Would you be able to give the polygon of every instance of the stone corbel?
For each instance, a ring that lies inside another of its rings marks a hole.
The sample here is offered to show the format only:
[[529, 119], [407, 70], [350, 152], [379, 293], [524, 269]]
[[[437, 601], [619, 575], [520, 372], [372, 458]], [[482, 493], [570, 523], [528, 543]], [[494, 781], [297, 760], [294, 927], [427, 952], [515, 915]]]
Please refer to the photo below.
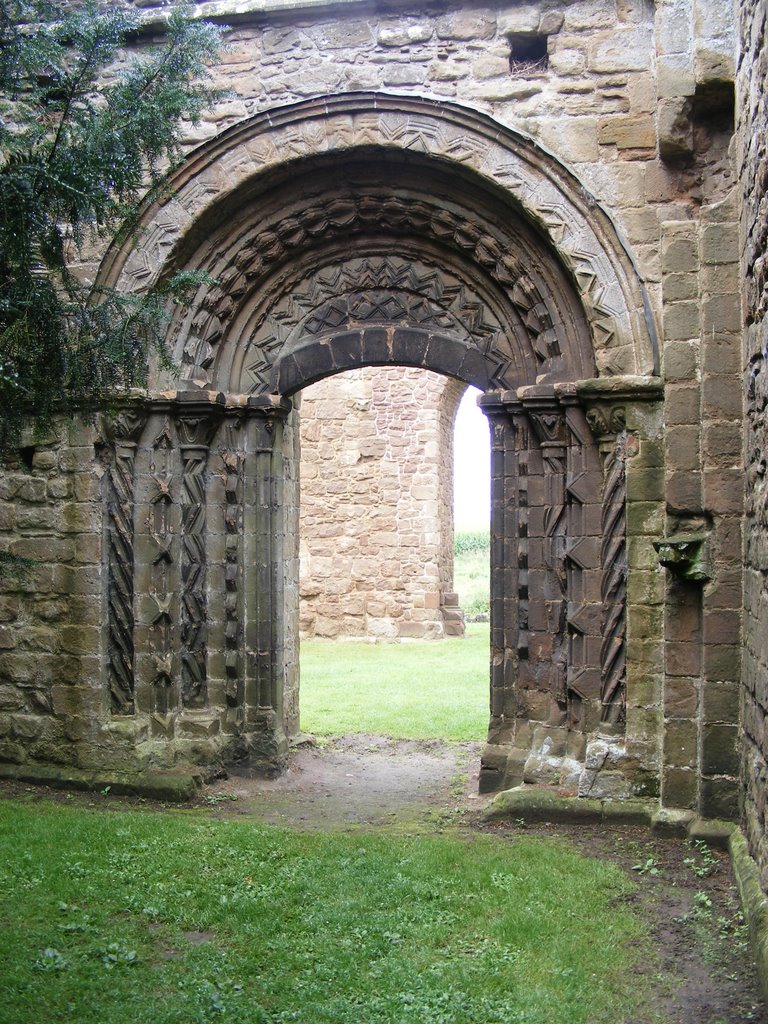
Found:
[[224, 396], [213, 392], [177, 392], [173, 405], [180, 446], [183, 456], [186, 451], [194, 449], [203, 449], [207, 450], [224, 413]]
[[564, 413], [553, 387], [540, 385], [519, 388], [517, 394], [528, 416], [545, 458], [548, 452], [554, 451], [558, 454], [564, 451], [567, 444], [567, 433]]
[[654, 541], [653, 546], [658, 555], [660, 564], [671, 572], [676, 578], [703, 583], [713, 579], [713, 572], [710, 564], [708, 537], [705, 532], [695, 534], [682, 534]]

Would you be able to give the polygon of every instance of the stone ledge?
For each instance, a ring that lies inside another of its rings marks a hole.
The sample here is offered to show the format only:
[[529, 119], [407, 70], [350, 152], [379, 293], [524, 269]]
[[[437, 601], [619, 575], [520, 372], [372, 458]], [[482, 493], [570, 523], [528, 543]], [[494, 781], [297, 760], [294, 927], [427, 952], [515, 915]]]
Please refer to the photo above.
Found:
[[768, 1000], [768, 899], [761, 889], [758, 866], [749, 853], [747, 842], [741, 830], [735, 827], [730, 835], [729, 850], [733, 869], [739, 891], [743, 913], [748, 925], [753, 956], [764, 997]]
[[[188, 9], [188, 16], [194, 20], [204, 19], [225, 24], [233, 24], [262, 18], [271, 14], [290, 14], [294, 15], [318, 9], [327, 12], [333, 12], [349, 9], [370, 9], [370, 0], [211, 0], [190, 5]], [[158, 3], [152, 6], [149, 5], [140, 11], [140, 30], [148, 33], [166, 28], [172, 7]]]
[[633, 799], [618, 801], [583, 798], [562, 794], [531, 786], [521, 786], [498, 793], [482, 816], [482, 820], [487, 821], [506, 818], [519, 818], [530, 822], [543, 821], [582, 823], [593, 822], [614, 822], [618, 824], [639, 824], [650, 825], [658, 805], [656, 800]]
[[0, 779], [50, 786], [54, 788], [94, 791], [101, 791], [108, 787], [111, 794], [143, 797], [176, 803], [189, 801], [197, 794], [202, 785], [202, 774], [195, 772], [179, 773], [146, 771], [139, 773], [92, 772], [70, 768], [55, 768], [42, 765], [24, 765], [0, 764]]

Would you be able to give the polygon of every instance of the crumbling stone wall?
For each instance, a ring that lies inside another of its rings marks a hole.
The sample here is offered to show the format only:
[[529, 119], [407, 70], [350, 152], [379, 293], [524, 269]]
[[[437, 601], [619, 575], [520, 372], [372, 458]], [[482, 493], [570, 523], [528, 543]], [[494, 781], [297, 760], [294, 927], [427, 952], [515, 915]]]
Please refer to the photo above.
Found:
[[452, 590], [453, 562], [452, 491], [453, 421], [465, 385], [429, 371], [383, 367], [353, 371], [318, 382], [303, 392], [301, 402], [301, 491], [300, 514], [301, 560], [301, 628], [303, 636], [335, 637], [365, 637], [373, 639], [430, 638], [461, 634], [464, 630]]
[[768, 814], [768, 372], [768, 146], [765, 141], [768, 118], [768, 28], [765, 4], [757, 0], [743, 0], [741, 7], [741, 61], [738, 98], [742, 216], [742, 279], [744, 283], [745, 322], [743, 368], [746, 397], [746, 475], [747, 494], [745, 527], [744, 646], [742, 706], [743, 750], [742, 771], [743, 819], [751, 849], [758, 862], [764, 888], [768, 888], [768, 842], [765, 837]]

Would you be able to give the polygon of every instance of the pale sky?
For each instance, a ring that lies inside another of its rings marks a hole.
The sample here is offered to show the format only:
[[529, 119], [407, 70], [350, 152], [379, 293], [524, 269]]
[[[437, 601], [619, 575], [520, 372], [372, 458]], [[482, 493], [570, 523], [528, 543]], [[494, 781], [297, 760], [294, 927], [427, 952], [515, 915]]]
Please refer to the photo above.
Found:
[[455, 421], [454, 469], [454, 526], [456, 530], [488, 530], [490, 522], [490, 437], [488, 421], [475, 403], [481, 392], [477, 388], [469, 387], [462, 400]]

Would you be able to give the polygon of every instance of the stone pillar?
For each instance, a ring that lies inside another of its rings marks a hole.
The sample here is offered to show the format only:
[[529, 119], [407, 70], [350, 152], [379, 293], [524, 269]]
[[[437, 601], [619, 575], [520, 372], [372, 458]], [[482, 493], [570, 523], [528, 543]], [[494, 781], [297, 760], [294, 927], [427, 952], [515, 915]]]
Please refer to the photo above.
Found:
[[252, 764], [266, 771], [278, 771], [283, 765], [288, 751], [283, 718], [283, 641], [286, 625], [283, 603], [284, 483], [282, 433], [284, 421], [291, 407], [290, 402], [267, 395], [249, 397], [245, 411], [246, 443], [244, 489], [244, 540], [245, 634], [245, 724], [247, 753]]
[[520, 405], [513, 394], [488, 392], [478, 401], [491, 425], [491, 597], [490, 601], [491, 679], [491, 716], [488, 739], [481, 758], [480, 791], [491, 791], [509, 783], [507, 762], [510, 748], [514, 745], [517, 722], [517, 678], [520, 660], [527, 652], [527, 502], [524, 492], [527, 481], [526, 476], [527, 427], [520, 413]]
[[133, 715], [136, 709], [135, 692], [134, 600], [135, 468], [137, 443], [146, 423], [146, 411], [143, 404], [133, 404], [102, 418], [103, 430], [111, 446], [108, 476], [106, 556], [107, 566], [107, 609], [106, 638], [109, 705], [112, 715]]
[[152, 401], [146, 442], [140, 454], [141, 471], [137, 499], [139, 522], [137, 538], [137, 581], [138, 615], [137, 631], [138, 709], [151, 716], [151, 732], [154, 737], [173, 738], [176, 714], [180, 705], [179, 630], [180, 605], [179, 580], [180, 488], [179, 455], [170, 399]]
[[602, 575], [594, 553], [600, 541], [602, 528], [601, 515], [602, 474], [597, 445], [572, 385], [563, 385], [557, 389], [567, 424], [567, 461], [565, 485], [567, 494], [567, 536], [574, 541], [568, 544], [566, 561], [568, 608], [568, 660], [567, 681], [569, 726], [585, 733], [595, 729], [601, 717], [601, 682], [600, 657], [603, 609], [601, 593]]
[[245, 725], [245, 696], [243, 646], [243, 494], [245, 453], [243, 449], [244, 432], [242, 416], [227, 417], [219, 453], [221, 482], [223, 490], [224, 561], [223, 566], [223, 635], [224, 705], [227, 725], [239, 732]]
[[600, 716], [579, 787], [582, 795], [601, 796], [658, 795], [663, 711], [663, 631], [660, 626], [665, 586], [652, 545], [662, 535], [664, 519], [662, 383], [656, 378], [626, 377], [577, 382], [576, 393], [587, 410], [587, 420], [598, 441], [603, 469], [599, 551], [601, 619], [600, 628]]
[[536, 677], [538, 690], [547, 695], [548, 708], [539, 710], [539, 717], [554, 726], [564, 725], [567, 717], [567, 671], [568, 657], [566, 623], [567, 611], [567, 586], [566, 553], [567, 528], [566, 481], [567, 440], [565, 416], [551, 386], [534, 386], [520, 389], [519, 394], [537, 440], [540, 455], [542, 492], [529, 510], [529, 656], [532, 674]]

